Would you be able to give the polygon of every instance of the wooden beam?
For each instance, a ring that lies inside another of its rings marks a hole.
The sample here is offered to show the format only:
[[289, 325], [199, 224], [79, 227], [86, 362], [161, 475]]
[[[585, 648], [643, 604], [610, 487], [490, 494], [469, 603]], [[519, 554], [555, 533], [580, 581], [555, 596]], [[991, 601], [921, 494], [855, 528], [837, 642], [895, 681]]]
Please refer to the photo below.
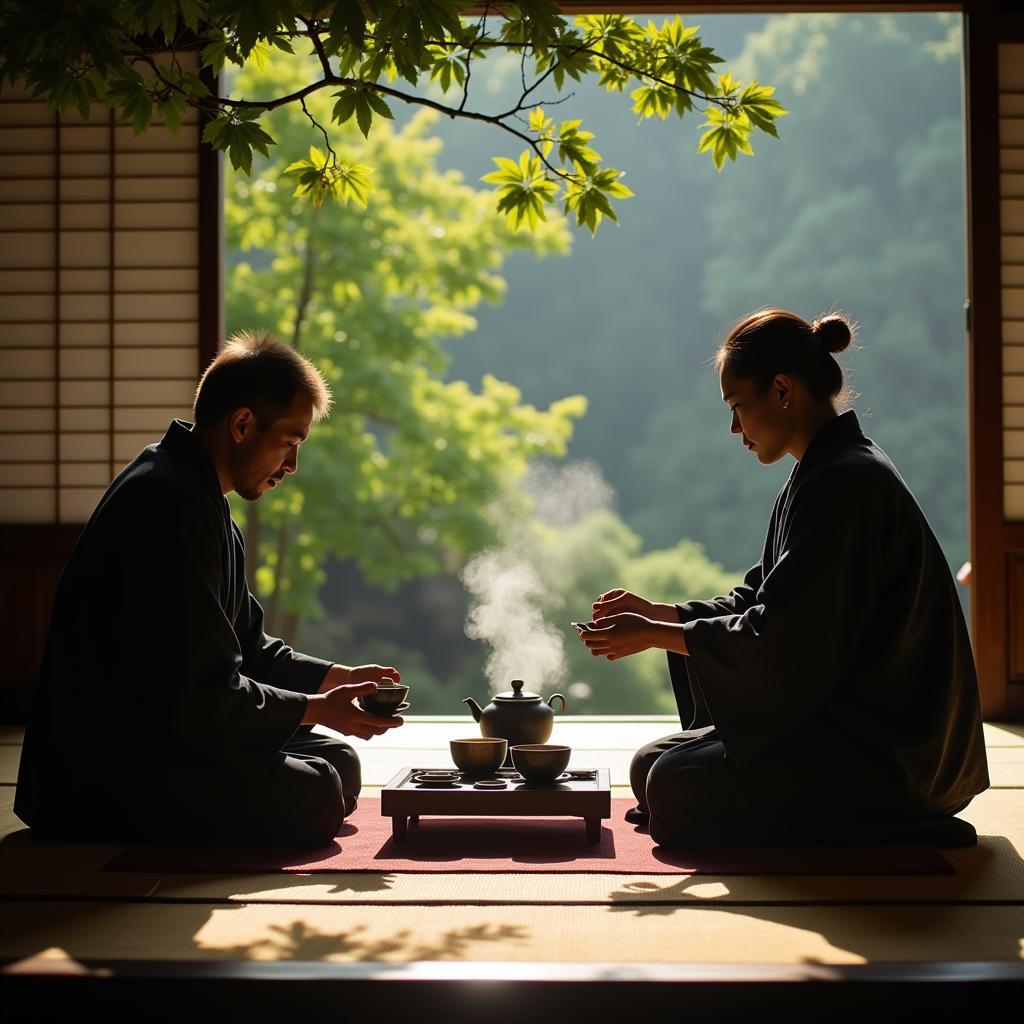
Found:
[[994, 1018], [1019, 1002], [1024, 985], [1024, 965], [1008, 962], [796, 966], [708, 964], [454, 963], [436, 962], [340, 964], [317, 962], [170, 962], [73, 960], [65, 963], [41, 960], [0, 965], [5, 994], [12, 1005], [73, 1009], [75, 1016], [103, 1013], [110, 1019], [132, 1019], [139, 1014], [149, 1021], [177, 1021], [202, 1007], [205, 1014], [220, 1010], [251, 1022], [294, 1018], [297, 1005], [306, 1019], [343, 1015], [433, 1021], [487, 1021], [491, 1024], [520, 1024], [524, 1020], [620, 1020], [638, 1012], [671, 1020], [681, 1014], [711, 1020], [807, 1020], [824, 1013], [835, 1022], [863, 1020], [868, 1013], [884, 1019], [960, 1016], [970, 1019]]
[[[223, 288], [224, 237], [223, 228], [223, 154], [202, 141], [202, 133], [210, 118], [205, 114], [200, 118], [198, 161], [199, 250], [198, 257], [198, 302], [199, 332], [197, 379], [216, 355], [223, 340], [224, 325]], [[205, 83], [213, 95], [219, 95], [220, 78], [207, 72], [202, 75]]]

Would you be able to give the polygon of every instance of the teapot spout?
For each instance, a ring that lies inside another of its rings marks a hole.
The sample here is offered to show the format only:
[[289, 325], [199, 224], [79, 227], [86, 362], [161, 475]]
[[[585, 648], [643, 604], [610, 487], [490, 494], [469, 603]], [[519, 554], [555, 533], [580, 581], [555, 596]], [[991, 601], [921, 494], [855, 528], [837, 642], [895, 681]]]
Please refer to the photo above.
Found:
[[472, 697], [463, 699], [463, 703], [469, 707], [475, 721], [479, 723], [481, 718], [482, 709]]

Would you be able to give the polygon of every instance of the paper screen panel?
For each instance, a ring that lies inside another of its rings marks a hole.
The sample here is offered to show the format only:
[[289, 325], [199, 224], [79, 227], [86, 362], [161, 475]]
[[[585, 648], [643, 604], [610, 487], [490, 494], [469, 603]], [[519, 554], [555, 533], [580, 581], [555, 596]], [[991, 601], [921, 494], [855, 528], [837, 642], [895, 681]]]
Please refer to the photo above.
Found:
[[198, 370], [199, 129], [197, 115], [188, 115], [176, 137], [158, 122], [137, 138], [104, 107], [58, 117], [20, 89], [6, 86], [0, 93], [0, 521], [11, 523], [84, 523], [112, 477], [145, 445], [159, 439], [172, 417], [188, 418]]
[[[56, 511], [55, 419], [53, 413], [56, 362], [54, 321], [57, 307], [53, 270], [57, 245], [53, 229], [56, 189], [56, 120], [19, 90], [7, 88], [0, 95], [0, 180], [0, 349], [0, 516], [7, 521], [52, 522]], [[48, 420], [39, 416], [50, 411]]]
[[1002, 44], [999, 51], [1000, 199], [1001, 220], [1002, 294], [1003, 454], [1004, 516], [1008, 520], [1024, 521], [1024, 44]]
[[0, 409], [0, 434], [14, 434], [22, 431], [33, 432], [51, 433], [55, 430], [56, 418], [55, 410], [51, 409]]
[[[0, 320], [0, 348], [46, 347], [51, 349], [55, 342], [55, 326], [51, 323], [6, 323]], [[0, 285], [3, 281], [4, 275], [0, 270]], [[2, 364], [6, 368], [6, 356]], [[0, 238], [2, 238], [2, 229], [0, 229]]]

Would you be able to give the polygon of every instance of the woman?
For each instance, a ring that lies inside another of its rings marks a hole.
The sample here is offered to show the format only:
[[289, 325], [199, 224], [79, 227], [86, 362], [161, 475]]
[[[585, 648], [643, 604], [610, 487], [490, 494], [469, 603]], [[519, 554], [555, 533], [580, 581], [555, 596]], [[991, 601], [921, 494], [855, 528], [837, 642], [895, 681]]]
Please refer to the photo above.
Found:
[[649, 821], [652, 838], [667, 846], [924, 840], [950, 846], [976, 843], [974, 828], [953, 816], [988, 785], [976, 675], [965, 623], [946, 560], [918, 505], [886, 454], [863, 434], [854, 411], [837, 412], [837, 401], [845, 397], [843, 372], [833, 356], [851, 344], [850, 324], [833, 314], [811, 323], [789, 312], [771, 308], [749, 315], [734, 328], [715, 357], [723, 399], [731, 411], [731, 430], [765, 466], [791, 454], [797, 463], [774, 504], [761, 559], [729, 595], [677, 605], [658, 604], [619, 588], [602, 594], [594, 604], [594, 620], [579, 634], [593, 655], [615, 660], [652, 647], [665, 649], [684, 731], [647, 745], [633, 759], [630, 780], [639, 805], [627, 817]]

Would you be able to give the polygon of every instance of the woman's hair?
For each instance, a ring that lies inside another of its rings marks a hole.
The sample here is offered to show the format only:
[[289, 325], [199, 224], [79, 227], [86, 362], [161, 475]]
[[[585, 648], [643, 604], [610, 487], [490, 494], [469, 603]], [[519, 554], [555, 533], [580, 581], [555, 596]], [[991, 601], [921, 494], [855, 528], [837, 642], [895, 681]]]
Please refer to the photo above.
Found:
[[716, 353], [714, 364], [718, 374], [725, 368], [738, 378], [754, 378], [760, 390], [767, 390], [776, 374], [786, 374], [799, 378], [816, 401], [838, 400], [844, 404], [852, 398], [852, 390], [845, 384], [843, 370], [833, 355], [846, 349], [854, 338], [855, 327], [843, 314], [831, 313], [809, 323], [795, 313], [770, 307], [750, 314], [734, 326]]
[[241, 331], [230, 337], [199, 380], [193, 405], [194, 420], [197, 426], [211, 426], [243, 405], [253, 410], [261, 426], [266, 427], [288, 412], [298, 392], [304, 392], [313, 402], [315, 420], [321, 420], [329, 411], [332, 399], [329, 387], [319, 370], [290, 346], [266, 331]]

